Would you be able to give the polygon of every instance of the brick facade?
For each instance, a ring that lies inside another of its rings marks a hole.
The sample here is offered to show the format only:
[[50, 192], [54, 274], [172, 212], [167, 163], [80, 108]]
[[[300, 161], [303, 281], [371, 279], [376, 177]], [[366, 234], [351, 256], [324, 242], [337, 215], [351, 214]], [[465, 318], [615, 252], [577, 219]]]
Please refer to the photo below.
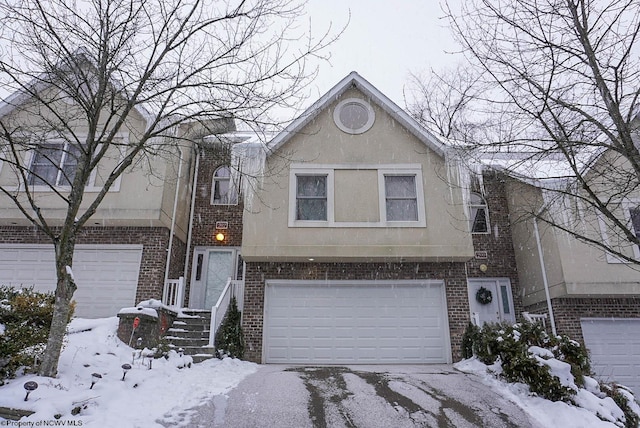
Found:
[[[190, 287], [191, 265], [193, 261], [193, 251], [195, 247], [231, 247], [240, 248], [242, 241], [242, 228], [243, 204], [231, 205], [211, 205], [211, 198], [212, 186], [214, 170], [223, 165], [228, 165], [228, 158], [211, 149], [206, 149], [201, 152], [198, 171], [192, 231], [191, 244], [187, 261], [188, 267], [188, 273], [185, 279], [187, 285], [185, 293], [188, 301]], [[228, 222], [228, 229], [222, 231], [225, 236], [224, 242], [215, 240], [216, 228], [216, 222]]]
[[[510, 221], [504, 175], [493, 171], [485, 171], [483, 175], [484, 193], [490, 219], [490, 234], [472, 234], [473, 245], [475, 251], [483, 251], [487, 253], [487, 259], [473, 259], [467, 262], [468, 278], [510, 278], [516, 321], [520, 318], [522, 310], [522, 300], [519, 291], [519, 283], [510, 225]], [[488, 267], [486, 273], [480, 270], [480, 264], [484, 264]]]
[[[117, 244], [121, 245], [132, 244], [143, 244], [143, 250], [136, 295], [136, 301], [131, 304], [150, 299], [161, 299], [163, 287], [169, 238], [169, 229], [162, 227], [86, 227], [81, 230], [78, 236], [77, 244]], [[0, 243], [7, 244], [51, 244], [50, 239], [41, 232], [32, 227], [0, 226]], [[174, 249], [169, 276], [176, 274], [181, 271], [184, 259], [180, 257], [180, 252], [184, 253], [185, 244], [174, 236]]]
[[470, 319], [464, 263], [274, 263], [262, 262], [258, 263], [247, 263], [245, 282], [243, 329], [246, 342], [245, 359], [261, 363], [262, 350], [265, 281], [270, 280], [408, 280], [431, 279], [444, 280], [447, 300], [450, 335], [454, 362], [460, 359], [461, 337]]

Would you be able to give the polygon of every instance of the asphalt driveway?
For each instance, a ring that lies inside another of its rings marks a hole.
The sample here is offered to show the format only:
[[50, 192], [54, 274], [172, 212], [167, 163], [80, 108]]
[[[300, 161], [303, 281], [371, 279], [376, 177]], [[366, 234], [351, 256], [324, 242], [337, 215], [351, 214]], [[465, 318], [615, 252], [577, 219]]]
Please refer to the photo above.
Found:
[[237, 428], [242, 427], [316, 428], [333, 427], [383, 428], [390, 427], [535, 427], [519, 407], [500, 396], [472, 376], [457, 371], [448, 365], [400, 366], [293, 367], [267, 365], [260, 367], [259, 371], [243, 380], [227, 397], [218, 396], [210, 403], [197, 409], [197, 414], [192, 419], [192, 426]]

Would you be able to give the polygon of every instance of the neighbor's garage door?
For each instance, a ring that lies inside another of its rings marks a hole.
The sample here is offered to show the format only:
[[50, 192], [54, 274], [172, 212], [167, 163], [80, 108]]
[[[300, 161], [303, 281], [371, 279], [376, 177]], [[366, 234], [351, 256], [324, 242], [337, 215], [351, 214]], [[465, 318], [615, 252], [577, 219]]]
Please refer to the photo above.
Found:
[[[134, 306], [142, 251], [142, 245], [76, 245], [73, 264], [73, 272], [78, 288], [74, 295], [77, 304], [75, 315], [79, 317], [93, 318], [115, 316], [120, 308]], [[56, 282], [53, 246], [44, 245], [0, 245], [0, 284], [18, 286], [33, 286], [40, 291], [54, 291]]]
[[583, 318], [581, 322], [584, 341], [590, 352], [593, 371], [603, 380], [614, 381], [632, 387], [636, 395], [640, 395], [640, 319], [595, 319]]
[[265, 293], [264, 358], [265, 363], [336, 364], [356, 363], [360, 364], [381, 363], [385, 364], [402, 363], [445, 363], [450, 361], [450, 349], [445, 295], [443, 281], [364, 282], [286, 281], [271, 282], [267, 281]]

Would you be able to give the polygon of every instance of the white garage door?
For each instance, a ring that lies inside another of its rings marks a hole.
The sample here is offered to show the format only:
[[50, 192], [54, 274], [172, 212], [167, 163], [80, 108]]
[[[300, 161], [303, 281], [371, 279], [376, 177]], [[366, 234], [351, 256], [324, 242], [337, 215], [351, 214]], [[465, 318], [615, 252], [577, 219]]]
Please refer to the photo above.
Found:
[[[73, 264], [73, 272], [78, 288], [73, 296], [77, 303], [75, 315], [79, 317], [94, 318], [115, 316], [120, 308], [135, 305], [135, 296], [142, 253], [142, 245], [76, 245]], [[32, 286], [41, 291], [54, 291], [56, 284], [54, 249], [49, 245], [0, 245], [0, 284], [16, 286]]]
[[450, 349], [445, 295], [443, 281], [368, 281], [332, 281], [283, 281], [273, 282], [267, 281], [265, 293], [265, 307], [263, 351], [265, 363], [328, 364], [344, 364], [445, 363], [450, 361]]
[[640, 395], [640, 319], [595, 319], [583, 318], [581, 322], [584, 341], [590, 352], [593, 371], [604, 381], [615, 381], [632, 388], [637, 396]]

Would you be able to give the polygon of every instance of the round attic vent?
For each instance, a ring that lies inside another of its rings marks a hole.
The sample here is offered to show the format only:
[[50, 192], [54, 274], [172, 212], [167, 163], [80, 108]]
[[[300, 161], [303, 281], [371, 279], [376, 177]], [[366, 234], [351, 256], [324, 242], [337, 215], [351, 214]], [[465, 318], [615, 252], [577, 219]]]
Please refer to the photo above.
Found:
[[375, 114], [372, 107], [368, 103], [361, 99], [355, 98], [350, 98], [342, 101], [335, 108], [333, 116], [335, 124], [344, 132], [351, 134], [360, 134], [365, 132], [371, 128], [375, 119]]

